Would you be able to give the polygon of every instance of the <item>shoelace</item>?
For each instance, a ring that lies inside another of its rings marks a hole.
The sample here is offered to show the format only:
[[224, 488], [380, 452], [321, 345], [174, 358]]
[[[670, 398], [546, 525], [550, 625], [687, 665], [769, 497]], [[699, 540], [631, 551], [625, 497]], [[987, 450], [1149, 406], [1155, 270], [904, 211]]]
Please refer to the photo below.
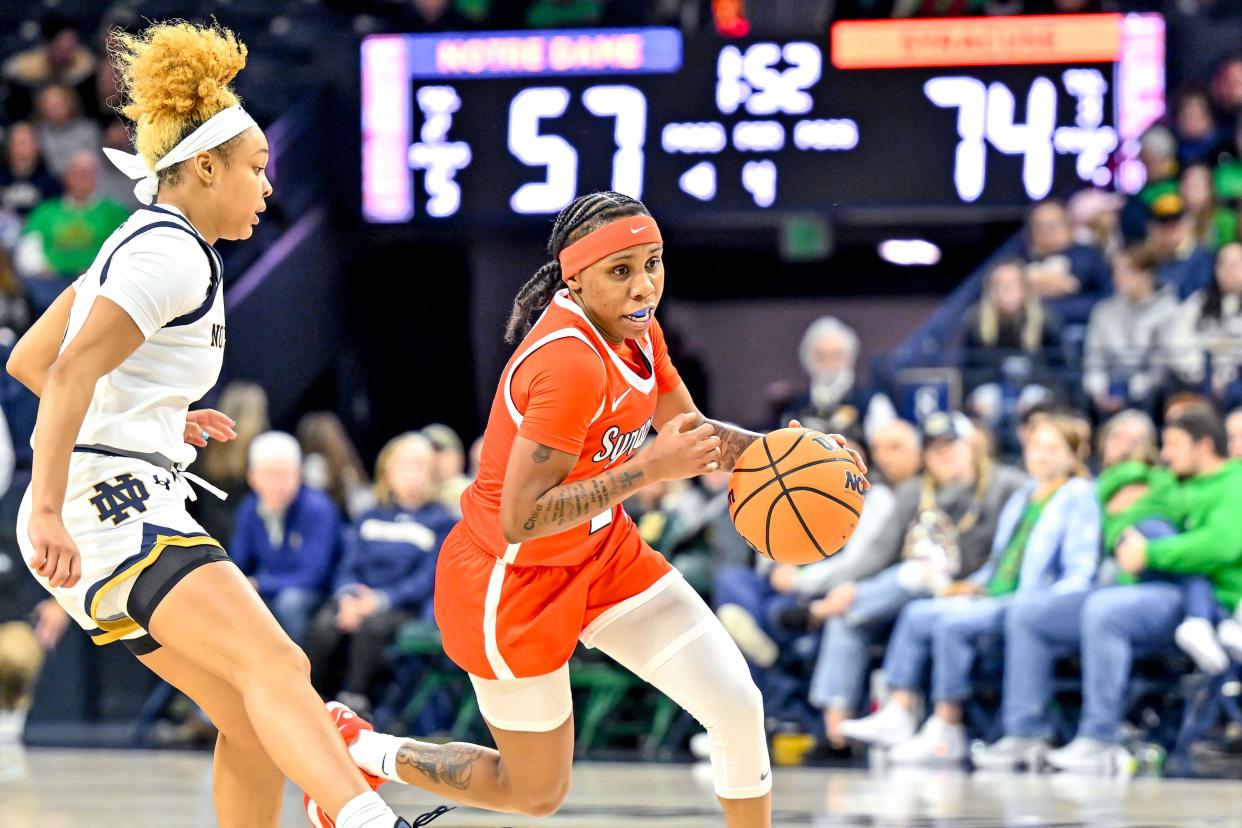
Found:
[[441, 805], [432, 810], [417, 817], [411, 825], [411, 828], [418, 828], [427, 825], [439, 817], [456, 808], [453, 806], [445, 806]]

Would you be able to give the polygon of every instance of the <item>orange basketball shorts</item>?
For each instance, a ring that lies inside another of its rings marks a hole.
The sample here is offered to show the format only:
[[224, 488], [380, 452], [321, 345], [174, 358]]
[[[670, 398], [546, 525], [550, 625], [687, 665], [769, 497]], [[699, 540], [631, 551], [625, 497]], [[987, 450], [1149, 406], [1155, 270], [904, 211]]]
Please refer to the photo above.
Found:
[[615, 542], [583, 563], [571, 566], [512, 565], [485, 549], [460, 522], [448, 535], [439, 554], [433, 605], [447, 655], [459, 666], [476, 677], [490, 679], [525, 678], [552, 673], [567, 662], [581, 637], [588, 645], [591, 632], [642, 600], [642, 594], [673, 569], [667, 560], [643, 541], [634, 525]]

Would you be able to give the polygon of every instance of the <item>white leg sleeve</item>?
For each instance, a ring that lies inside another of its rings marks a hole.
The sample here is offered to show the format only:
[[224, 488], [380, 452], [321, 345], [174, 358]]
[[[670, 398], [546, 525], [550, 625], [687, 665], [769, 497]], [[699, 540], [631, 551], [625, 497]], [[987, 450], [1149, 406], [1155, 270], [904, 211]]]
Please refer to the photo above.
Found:
[[717, 796], [736, 799], [760, 797], [771, 790], [771, 777], [764, 723], [763, 701], [742, 655], [710, 609], [688, 584], [680, 579], [651, 599], [613, 620], [594, 634], [592, 644], [681, 705], [706, 728], [711, 738], [711, 756]]

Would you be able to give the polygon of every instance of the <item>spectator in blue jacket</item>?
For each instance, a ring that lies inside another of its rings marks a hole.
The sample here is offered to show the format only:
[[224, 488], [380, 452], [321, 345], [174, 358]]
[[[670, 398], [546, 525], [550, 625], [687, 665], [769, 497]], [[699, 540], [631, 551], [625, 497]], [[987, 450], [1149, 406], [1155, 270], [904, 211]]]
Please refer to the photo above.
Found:
[[412, 619], [430, 620], [436, 564], [441, 545], [455, 521], [448, 511], [434, 500], [436, 492], [435, 451], [427, 437], [409, 432], [390, 441], [378, 456], [375, 475], [378, 506], [364, 513], [346, 534], [346, 550], [335, 580], [334, 598], [319, 611], [311, 625], [307, 646], [314, 686], [326, 697], [334, 697], [360, 711], [370, 711], [369, 691], [387, 669], [386, 650], [402, 625]]
[[285, 631], [295, 643], [303, 644], [311, 615], [323, 600], [339, 547], [341, 530], [339, 514], [329, 497], [302, 484], [301, 453], [297, 440], [287, 433], [271, 431], [256, 437], [249, 448], [247, 479], [254, 493], [243, 500], [238, 510], [230, 552], [233, 559], [248, 577]]

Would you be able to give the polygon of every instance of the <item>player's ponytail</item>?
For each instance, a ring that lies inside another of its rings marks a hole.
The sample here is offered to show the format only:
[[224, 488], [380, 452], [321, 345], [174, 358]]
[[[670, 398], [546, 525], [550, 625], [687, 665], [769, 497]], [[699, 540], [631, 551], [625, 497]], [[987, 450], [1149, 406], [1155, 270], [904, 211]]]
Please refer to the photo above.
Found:
[[638, 200], [614, 191], [601, 191], [580, 196], [558, 214], [549, 238], [547, 249], [550, 261], [540, 267], [518, 292], [505, 330], [505, 341], [515, 345], [531, 328], [530, 316], [533, 312], [545, 308], [562, 285], [563, 277], [559, 263], [559, 254], [568, 245], [604, 225], [621, 218], [636, 215], [651, 215], [646, 207]]
[[562, 284], [561, 269], [558, 261], [551, 261], [540, 267], [518, 292], [512, 311], [506, 326], [505, 339], [508, 344], [516, 344], [525, 334], [529, 327], [528, 320], [530, 312], [547, 306], [555, 292]]

